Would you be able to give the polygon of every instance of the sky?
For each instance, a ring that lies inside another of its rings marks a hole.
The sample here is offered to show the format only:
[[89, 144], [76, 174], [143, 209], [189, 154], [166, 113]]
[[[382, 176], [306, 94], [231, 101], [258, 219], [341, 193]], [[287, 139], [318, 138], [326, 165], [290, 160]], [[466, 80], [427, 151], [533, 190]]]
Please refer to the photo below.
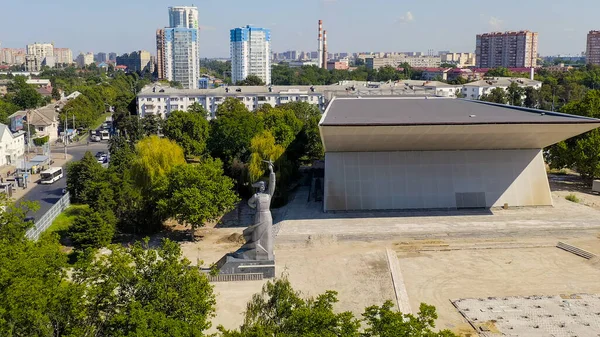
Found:
[[194, 2], [174, 2], [170, 0], [107, 0], [100, 1], [80, 0], [0, 0], [0, 43], [2, 47], [21, 48], [32, 42], [54, 42], [55, 47], [71, 48], [75, 56], [80, 52], [115, 52], [119, 54], [136, 50], [147, 50], [156, 55], [155, 31], [168, 25], [168, 7], [178, 5], [196, 5], [199, 11], [201, 57], [229, 57], [229, 29], [249, 25], [272, 29], [272, 51], [301, 50], [309, 51], [317, 48], [318, 20], [322, 18], [328, 37], [329, 52], [390, 51], [433, 51], [473, 52], [475, 48], [475, 35], [483, 32], [514, 30], [531, 30], [539, 33], [539, 51], [540, 55], [578, 54], [585, 50], [587, 31], [595, 29], [600, 31], [600, 0], [581, 0], [575, 3], [551, 0], [511, 0], [497, 1], [465, 0], [452, 2], [439, 0], [418, 1], [398, 0], [185, 0]]

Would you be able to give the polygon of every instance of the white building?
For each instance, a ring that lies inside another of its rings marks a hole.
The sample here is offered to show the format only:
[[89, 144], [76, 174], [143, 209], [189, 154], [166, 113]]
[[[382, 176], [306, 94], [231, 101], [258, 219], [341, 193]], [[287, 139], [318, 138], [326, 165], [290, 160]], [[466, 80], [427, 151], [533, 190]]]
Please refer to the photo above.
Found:
[[200, 68], [198, 11], [196, 7], [190, 7], [179, 6], [175, 7], [169, 7], [169, 27], [158, 30], [156, 35], [157, 51], [157, 62], [158, 78], [178, 82], [186, 89], [195, 89], [199, 87], [200, 73]]
[[175, 28], [177, 27], [182, 28], [189, 28], [198, 29], [198, 11], [197, 7], [185, 6], [174, 6], [169, 8], [169, 28]]
[[513, 83], [517, 83], [518, 86], [523, 88], [532, 87], [539, 90], [542, 86], [542, 82], [534, 80], [523, 78], [494, 77], [465, 84], [462, 89], [462, 93], [465, 98], [475, 100], [480, 99], [482, 95], [490, 93], [494, 88], [501, 88], [505, 90]]
[[14, 165], [24, 155], [25, 141], [24, 137], [25, 133], [21, 131], [14, 133], [11, 132], [7, 125], [3, 124], [0, 124], [0, 166], [10, 165]]
[[271, 45], [270, 47], [271, 36], [270, 29], [247, 26], [230, 30], [230, 45], [232, 68], [232, 82], [236, 83], [243, 80], [249, 75], [254, 75], [260, 78], [266, 84], [271, 84]]
[[239, 86], [221, 87], [213, 89], [196, 89], [192, 90], [178, 89], [156, 85], [149, 85], [142, 89], [137, 97], [137, 108], [139, 116], [156, 115], [166, 118], [171, 112], [176, 110], [187, 111], [190, 105], [198, 103], [206, 109], [210, 114], [209, 118], [215, 118], [218, 106], [229, 97], [239, 99], [251, 111], [255, 110], [266, 104], [276, 106], [290, 102], [301, 101], [316, 105], [323, 111], [331, 99], [336, 96], [349, 96], [353, 97], [374, 96], [432, 96], [455, 97], [456, 90], [460, 91], [462, 87], [434, 81], [416, 81], [408, 80], [395, 82], [377, 82], [343, 81], [333, 85], [315, 86]]
[[48, 56], [53, 58], [54, 54], [54, 45], [51, 43], [36, 43], [25, 46], [27, 47], [27, 55], [33, 55], [37, 57], [41, 60]]

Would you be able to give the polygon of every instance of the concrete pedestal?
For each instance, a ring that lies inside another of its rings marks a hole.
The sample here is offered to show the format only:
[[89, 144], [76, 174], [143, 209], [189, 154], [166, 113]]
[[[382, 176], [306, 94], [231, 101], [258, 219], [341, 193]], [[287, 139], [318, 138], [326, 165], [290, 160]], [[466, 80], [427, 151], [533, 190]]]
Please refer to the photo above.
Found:
[[261, 273], [263, 274], [263, 278], [275, 278], [275, 260], [252, 260], [236, 258], [230, 255], [226, 255], [217, 262], [217, 266], [220, 274], [238, 274]]

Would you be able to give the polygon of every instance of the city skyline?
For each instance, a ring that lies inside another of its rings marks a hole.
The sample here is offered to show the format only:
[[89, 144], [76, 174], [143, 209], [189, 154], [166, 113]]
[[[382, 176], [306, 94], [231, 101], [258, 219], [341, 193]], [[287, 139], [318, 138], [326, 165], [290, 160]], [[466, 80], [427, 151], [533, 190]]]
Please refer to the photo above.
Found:
[[[304, 2], [279, 2], [271, 0], [257, 0], [251, 4], [238, 0], [226, 10], [218, 0], [208, 0], [196, 5], [199, 10], [201, 57], [229, 57], [229, 29], [249, 24], [270, 29], [274, 32], [272, 47], [273, 51], [297, 50], [316, 51], [316, 21], [321, 18], [327, 24], [329, 52], [452, 50], [456, 52], [473, 52], [475, 48], [475, 35], [492, 31], [529, 30], [539, 33], [540, 55], [579, 54], [585, 50], [587, 31], [596, 29], [594, 15], [600, 8], [600, 2], [585, 0], [576, 8], [566, 6], [559, 1], [525, 1], [507, 0], [501, 8], [471, 0], [463, 1], [460, 6], [447, 6], [439, 0], [439, 5], [414, 3], [408, 4], [393, 3], [383, 0], [374, 0], [368, 3], [355, 0], [308, 0]], [[168, 25], [168, 6], [191, 6], [193, 3], [177, 2], [165, 3], [157, 0], [122, 2], [107, 0], [103, 6], [90, 6], [84, 3], [68, 0], [60, 8], [40, 0], [33, 0], [30, 5], [37, 9], [32, 13], [26, 29], [13, 29], [21, 24], [17, 16], [9, 16], [0, 22], [0, 41], [2, 47], [21, 48], [34, 42], [51, 43], [72, 49], [75, 56], [81, 52], [115, 52], [121, 54], [134, 50], [155, 51], [155, 28]], [[18, 12], [23, 4], [13, 2], [3, 5], [6, 12]], [[48, 18], [64, 16], [65, 20], [52, 20], [52, 25], [48, 25]], [[140, 5], [144, 8], [143, 15], [130, 15], [140, 11]], [[583, 12], [577, 8], [586, 8]]]

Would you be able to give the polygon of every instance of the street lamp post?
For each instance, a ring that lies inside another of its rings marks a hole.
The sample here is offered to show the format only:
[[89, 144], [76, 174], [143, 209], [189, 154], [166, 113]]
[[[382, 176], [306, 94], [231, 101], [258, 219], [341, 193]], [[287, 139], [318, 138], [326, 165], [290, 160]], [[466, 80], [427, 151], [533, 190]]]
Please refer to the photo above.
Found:
[[69, 111], [65, 111], [64, 121], [65, 119], [64, 126], [64, 149], [65, 161], [67, 158], [67, 149], [68, 141], [67, 122], [67, 112]]

